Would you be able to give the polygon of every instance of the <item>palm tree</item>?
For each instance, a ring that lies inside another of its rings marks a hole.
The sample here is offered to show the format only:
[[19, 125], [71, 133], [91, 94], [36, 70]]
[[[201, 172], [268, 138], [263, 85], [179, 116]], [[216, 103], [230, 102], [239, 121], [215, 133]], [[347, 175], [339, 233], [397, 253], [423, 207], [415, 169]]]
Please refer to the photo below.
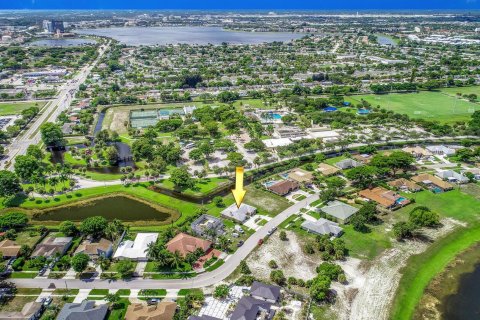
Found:
[[148, 258], [152, 260], [158, 260], [158, 259], [160, 255], [160, 249], [156, 242], [152, 242], [148, 244], [147, 249], [145, 249], [145, 253], [146, 253]]
[[176, 267], [174, 268], [179, 269], [180, 264], [184, 263], [183, 262], [183, 258], [179, 251], [177, 249], [169, 258], [169, 262], [171, 267]]

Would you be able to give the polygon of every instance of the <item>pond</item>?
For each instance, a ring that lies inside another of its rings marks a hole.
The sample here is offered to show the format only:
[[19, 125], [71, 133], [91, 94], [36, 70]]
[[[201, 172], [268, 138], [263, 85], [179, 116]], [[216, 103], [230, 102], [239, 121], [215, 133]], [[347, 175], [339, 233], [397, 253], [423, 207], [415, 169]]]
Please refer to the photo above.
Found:
[[225, 42], [232, 44], [258, 44], [278, 41], [283, 42], [301, 38], [306, 35], [299, 33], [277, 32], [247, 32], [229, 31], [219, 27], [114, 27], [112, 28], [88, 29], [75, 30], [79, 34], [93, 34], [93, 35], [110, 37], [128, 45], [156, 45], [179, 44], [194, 44], [205, 45], [210, 44], [219, 45]]
[[384, 45], [397, 46], [397, 44], [394, 39], [388, 36], [384, 35], [377, 35], [377, 40], [379, 44]]
[[45, 39], [34, 41], [30, 43], [26, 44], [31, 46], [52, 47], [63, 47], [80, 46], [87, 45], [96, 44], [95, 40], [76, 38], [72, 38], [74, 39]]
[[75, 221], [77, 222], [93, 216], [102, 216], [108, 220], [118, 219], [125, 222], [135, 222], [136, 225], [159, 225], [168, 224], [178, 219], [179, 213], [170, 209], [148, 204], [148, 203], [125, 196], [114, 196], [83, 201], [79, 204], [68, 205], [45, 210], [39, 213], [34, 214], [33, 221], [42, 222], [48, 221], [56, 223], [67, 220]]

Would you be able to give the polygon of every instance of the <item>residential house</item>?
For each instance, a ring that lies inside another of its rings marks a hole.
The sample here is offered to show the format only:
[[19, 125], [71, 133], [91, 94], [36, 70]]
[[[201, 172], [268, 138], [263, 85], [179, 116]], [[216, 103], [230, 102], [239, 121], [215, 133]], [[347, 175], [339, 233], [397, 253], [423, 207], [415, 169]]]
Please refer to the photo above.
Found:
[[297, 182], [301, 184], [305, 184], [306, 185], [311, 184], [314, 178], [313, 174], [311, 172], [298, 168], [296, 168], [289, 172], [288, 177], [289, 179]]
[[320, 163], [317, 169], [318, 173], [319, 171], [322, 175], [327, 176], [331, 176], [336, 174], [341, 171], [341, 170], [335, 167], [325, 163]]
[[472, 169], [469, 169], [462, 171], [462, 174], [465, 175], [466, 173], [470, 173], [473, 174], [475, 180], [480, 180], [480, 169], [474, 168], [470, 168]]
[[444, 181], [439, 178], [427, 173], [423, 173], [418, 175], [411, 178], [411, 180], [415, 182], [420, 183], [428, 188], [435, 193], [451, 190], [453, 189], [453, 185], [445, 181]]
[[400, 178], [393, 181], [388, 182], [388, 185], [392, 187], [396, 188], [401, 191], [404, 191], [417, 192], [422, 190], [421, 186], [414, 182], [406, 179], [404, 178]]
[[248, 218], [256, 214], [257, 209], [255, 207], [242, 203], [238, 209], [235, 203], [225, 209], [221, 212], [221, 216], [241, 223], [245, 222]]
[[344, 170], [357, 167], [364, 165], [363, 164], [353, 159], [348, 158], [335, 163], [335, 166], [340, 169]]
[[405, 147], [401, 150], [412, 155], [417, 159], [428, 158], [434, 155], [433, 154], [433, 153], [428, 150], [424, 148], [419, 146], [414, 146], [416, 147]]
[[89, 239], [84, 240], [78, 247], [75, 253], [84, 253], [90, 256], [95, 261], [99, 256], [108, 258], [112, 255], [113, 251], [113, 242], [103, 238], [96, 242]]
[[96, 306], [94, 301], [85, 300], [80, 303], [66, 303], [60, 311], [56, 319], [59, 320], [81, 320], [79, 319], [88, 320], [101, 320], [105, 319], [108, 311], [108, 305], [104, 304]]
[[150, 243], [155, 243], [158, 237], [158, 233], [138, 233], [134, 241], [128, 240], [121, 242], [116, 251], [113, 258], [122, 259], [130, 259], [140, 261], [147, 261], [147, 250]]
[[401, 196], [397, 193], [391, 190], [388, 190], [382, 187], [378, 187], [370, 189], [366, 189], [359, 192], [359, 195], [364, 198], [368, 199], [375, 202], [381, 206], [388, 209], [395, 209], [407, 205], [411, 201]]
[[195, 315], [193, 315], [189, 317], [188, 320], [221, 320], [221, 319], [214, 317], [206, 315], [199, 316]]
[[21, 246], [17, 244], [13, 241], [8, 239], [5, 239], [0, 242], [0, 254], [1, 252], [3, 258], [8, 258], [17, 257], [21, 248]]
[[340, 223], [346, 223], [351, 217], [352, 216], [359, 211], [359, 209], [355, 207], [351, 206], [340, 201], [331, 201], [333, 202], [329, 202], [327, 206], [321, 208], [318, 210], [322, 211], [328, 215], [333, 217], [337, 219]]
[[173, 319], [177, 306], [178, 305], [174, 302], [163, 301], [157, 304], [149, 306], [139, 303], [135, 303], [128, 306], [125, 316], [125, 320], [169, 320]]
[[343, 229], [339, 225], [339, 224], [328, 220], [321, 217], [320, 219], [314, 222], [310, 221], [306, 221], [302, 223], [301, 227], [308, 232], [320, 235], [328, 235], [338, 237], [343, 233]]
[[207, 237], [207, 238], [211, 237], [211, 233], [214, 233], [216, 235], [221, 235], [225, 232], [223, 231], [224, 225], [222, 220], [212, 216], [205, 214], [203, 214], [194, 221], [192, 222], [191, 227], [193, 233], [198, 236]]
[[46, 237], [41, 243], [36, 246], [31, 256], [33, 258], [41, 256], [48, 257], [46, 258], [52, 257], [57, 254], [60, 255], [64, 255], [70, 246], [72, 242], [73, 237]]
[[442, 179], [452, 183], [460, 183], [462, 184], [470, 182], [468, 178], [462, 174], [452, 170], [441, 170], [436, 173], [436, 176]]
[[297, 181], [286, 180], [282, 180], [266, 188], [270, 191], [278, 195], [283, 196], [284, 196], [290, 193], [290, 192], [298, 190], [300, 186]]
[[261, 300], [275, 304], [276, 303], [280, 301], [281, 296], [280, 287], [274, 285], [270, 285], [255, 281], [254, 281], [251, 287], [250, 292], [251, 296], [256, 299]]
[[42, 314], [43, 310], [43, 304], [39, 302], [28, 302], [22, 307], [21, 311], [4, 311], [0, 312], [0, 319], [5, 320], [11, 319], [18, 320], [32, 320], [39, 319]]
[[368, 164], [371, 160], [371, 155], [367, 154], [354, 154], [353, 156], [352, 154], [352, 159], [356, 160], [356, 161], [361, 163], [364, 164]]
[[456, 152], [456, 150], [443, 145], [434, 145], [432, 146], [427, 146], [426, 149], [432, 153], [438, 155], [446, 155], [446, 156], [455, 154]]
[[64, 123], [61, 129], [63, 134], [66, 135], [72, 135], [73, 133], [73, 128], [75, 125], [75, 123]]
[[199, 249], [206, 253], [212, 246], [212, 242], [204, 239], [194, 237], [189, 235], [185, 233], [179, 233], [166, 244], [166, 249], [172, 253], [179, 252], [184, 258], [188, 253], [192, 253]]
[[268, 319], [272, 319], [274, 315], [275, 311], [271, 308], [272, 304], [268, 302], [255, 299], [254, 297], [245, 296], [240, 299], [235, 308], [231, 316], [230, 315], [230, 320], [247, 320]]

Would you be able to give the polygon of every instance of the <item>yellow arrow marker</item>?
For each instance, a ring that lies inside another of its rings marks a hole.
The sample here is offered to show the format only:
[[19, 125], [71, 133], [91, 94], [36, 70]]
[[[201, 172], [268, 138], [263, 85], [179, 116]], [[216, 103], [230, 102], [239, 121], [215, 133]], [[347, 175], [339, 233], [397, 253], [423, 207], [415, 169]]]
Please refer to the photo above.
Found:
[[232, 190], [232, 192], [236, 202], [237, 208], [239, 208], [243, 201], [244, 197], [246, 193], [246, 189], [245, 191], [243, 187], [244, 167], [236, 167], [236, 182], [235, 189]]

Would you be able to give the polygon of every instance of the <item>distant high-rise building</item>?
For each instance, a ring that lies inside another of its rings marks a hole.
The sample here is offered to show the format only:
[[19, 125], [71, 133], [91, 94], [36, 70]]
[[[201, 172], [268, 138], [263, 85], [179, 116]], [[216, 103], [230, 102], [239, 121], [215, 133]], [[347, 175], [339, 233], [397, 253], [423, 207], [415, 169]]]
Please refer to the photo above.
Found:
[[54, 33], [62, 33], [65, 31], [64, 27], [64, 23], [63, 21], [53, 20], [44, 20], [43, 23], [43, 28], [45, 32]]

